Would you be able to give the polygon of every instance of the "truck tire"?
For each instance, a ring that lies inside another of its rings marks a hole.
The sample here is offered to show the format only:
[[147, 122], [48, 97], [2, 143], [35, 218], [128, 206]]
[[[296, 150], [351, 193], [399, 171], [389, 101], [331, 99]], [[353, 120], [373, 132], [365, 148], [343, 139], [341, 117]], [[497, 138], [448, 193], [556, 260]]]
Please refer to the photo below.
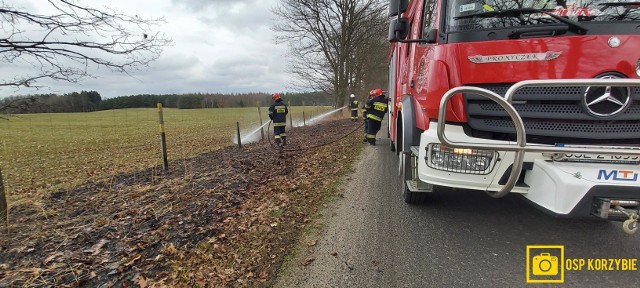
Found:
[[396, 150], [395, 145], [390, 133], [391, 127], [391, 117], [389, 117], [387, 124], [388, 127], [387, 128], [388, 136], [390, 144], [390, 150], [391, 152], [395, 152]]
[[[411, 155], [406, 153], [398, 148], [398, 161], [399, 175], [402, 181], [401, 188], [403, 198], [405, 203], [413, 205], [418, 205], [424, 203], [426, 199], [426, 193], [416, 192], [410, 191], [406, 183], [407, 180], [412, 180]], [[399, 135], [399, 140], [404, 135]], [[398, 147], [403, 147], [399, 145]]]
[[412, 156], [402, 153], [399, 158], [400, 161], [402, 185], [402, 195], [404, 199], [405, 203], [415, 205], [423, 204], [427, 197], [427, 193], [421, 192], [411, 192], [406, 184], [406, 180], [411, 180], [411, 176], [410, 172], [411, 168], [410, 157]]
[[403, 130], [402, 132], [403, 127], [401, 122], [396, 123], [396, 132], [395, 141], [392, 141], [392, 145], [394, 145], [394, 150], [395, 154], [399, 156], [402, 151], [404, 146], [402, 136], [403, 138]]

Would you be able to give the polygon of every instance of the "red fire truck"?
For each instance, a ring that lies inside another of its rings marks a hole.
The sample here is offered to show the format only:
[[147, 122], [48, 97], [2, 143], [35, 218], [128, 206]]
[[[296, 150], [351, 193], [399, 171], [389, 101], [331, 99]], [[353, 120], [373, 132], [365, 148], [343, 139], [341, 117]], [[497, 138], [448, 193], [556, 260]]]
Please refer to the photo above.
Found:
[[493, 197], [502, 197], [510, 193], [519, 193], [543, 210], [562, 217], [598, 217], [611, 220], [625, 220], [622, 227], [629, 233], [636, 232], [640, 203], [640, 49], [640, 3], [627, 0], [580, 0], [575, 2], [560, 0], [391, 0], [389, 8], [390, 23], [389, 84], [390, 111], [389, 124], [391, 148], [399, 157], [399, 172], [404, 178], [402, 192], [405, 202], [414, 204], [425, 201], [430, 192], [454, 188], [480, 190]]

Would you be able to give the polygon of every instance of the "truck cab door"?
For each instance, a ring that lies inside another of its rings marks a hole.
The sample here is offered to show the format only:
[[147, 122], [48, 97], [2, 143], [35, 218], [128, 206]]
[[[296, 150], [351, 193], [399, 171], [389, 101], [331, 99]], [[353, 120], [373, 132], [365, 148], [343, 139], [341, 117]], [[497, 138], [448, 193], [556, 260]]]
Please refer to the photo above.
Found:
[[[415, 43], [413, 48], [414, 48], [411, 80], [410, 82], [412, 90], [411, 94], [419, 98], [425, 97], [424, 92], [429, 84], [427, 82], [429, 70], [429, 64], [434, 58], [434, 48], [437, 44], [436, 41], [429, 41], [427, 42]], [[418, 34], [415, 38], [426, 39], [433, 38], [433, 34], [436, 33], [440, 25], [438, 25], [439, 0], [424, 0], [421, 12], [421, 20], [419, 26]]]

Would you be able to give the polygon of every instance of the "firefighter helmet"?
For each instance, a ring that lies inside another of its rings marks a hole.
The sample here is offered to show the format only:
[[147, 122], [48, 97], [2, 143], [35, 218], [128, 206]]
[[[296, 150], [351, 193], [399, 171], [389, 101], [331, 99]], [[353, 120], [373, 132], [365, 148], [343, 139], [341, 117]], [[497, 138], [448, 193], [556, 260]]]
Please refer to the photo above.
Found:
[[378, 88], [371, 90], [370, 95], [375, 96], [375, 97], [383, 95], [383, 93], [382, 89]]
[[281, 99], [281, 97], [280, 93], [273, 93], [272, 96], [272, 98], [274, 101], [278, 99]]
[[355, 96], [356, 95], [352, 94], [351, 93], [350, 98], [355, 98]]

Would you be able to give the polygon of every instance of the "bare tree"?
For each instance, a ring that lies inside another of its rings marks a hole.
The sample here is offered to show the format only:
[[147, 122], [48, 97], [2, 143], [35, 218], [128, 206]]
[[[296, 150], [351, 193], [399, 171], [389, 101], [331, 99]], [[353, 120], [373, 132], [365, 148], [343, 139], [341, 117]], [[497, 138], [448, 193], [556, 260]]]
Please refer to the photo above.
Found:
[[105, 67], [113, 71], [128, 73], [144, 67], [159, 57], [163, 48], [172, 42], [158, 32], [153, 31], [154, 27], [164, 22], [163, 18], [155, 19], [145, 19], [137, 15], [129, 16], [109, 8], [92, 8], [74, 0], [56, 0], [38, 1], [38, 5], [49, 5], [52, 12], [45, 15], [15, 5], [9, 5], [0, 0], [0, 62], [18, 67], [25, 65], [34, 66], [24, 75], [16, 75], [10, 79], [0, 79], [0, 87], [39, 87], [36, 82], [42, 79], [51, 79], [72, 82], [76, 82], [85, 77], [92, 77], [92, 70]]
[[377, 0], [283, 0], [273, 11], [281, 20], [274, 25], [274, 30], [278, 33], [277, 42], [289, 44], [290, 50], [289, 59], [289, 72], [295, 76], [298, 86], [315, 90], [332, 91], [335, 96], [335, 104], [340, 106], [346, 103], [349, 93], [366, 90], [365, 85], [373, 85], [365, 82], [374, 79], [370, 76], [381, 72], [386, 78], [385, 61], [388, 44], [385, 40], [386, 32], [381, 27], [386, 27], [385, 2]]
[[369, 19], [361, 26], [356, 35], [357, 42], [352, 53], [352, 59], [346, 66], [350, 68], [348, 72], [350, 76], [350, 90], [365, 98], [369, 91], [373, 88], [379, 88], [386, 87], [387, 80], [387, 68], [388, 70], [387, 57], [389, 48], [389, 44], [386, 38], [388, 30], [388, 20], [385, 14], [387, 9], [384, 10]]
[[4, 100], [0, 104], [0, 120], [7, 120], [8, 118], [3, 116], [3, 114], [8, 114], [12, 111], [23, 111], [27, 109], [31, 105], [37, 102], [37, 99], [34, 97], [29, 97], [19, 98], [13, 97]]

